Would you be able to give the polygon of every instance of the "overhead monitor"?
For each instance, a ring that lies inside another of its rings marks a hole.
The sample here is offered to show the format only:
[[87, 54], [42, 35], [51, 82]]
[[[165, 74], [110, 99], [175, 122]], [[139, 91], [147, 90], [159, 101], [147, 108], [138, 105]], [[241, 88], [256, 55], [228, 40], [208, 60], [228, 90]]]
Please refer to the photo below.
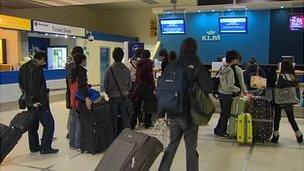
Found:
[[303, 30], [304, 26], [304, 15], [293, 15], [289, 16], [289, 29], [290, 31], [294, 31]]
[[178, 19], [174, 18], [176, 19], [161, 19], [160, 22], [160, 30], [162, 35], [167, 35], [182, 34], [186, 34], [186, 30], [185, 21], [184, 19]]
[[220, 17], [219, 20], [219, 27], [220, 33], [247, 33], [247, 17]]
[[65, 69], [65, 66], [67, 62], [68, 52], [67, 47], [65, 46], [60, 47], [60, 46], [58, 47], [49, 47], [47, 48], [48, 64], [48, 69]]

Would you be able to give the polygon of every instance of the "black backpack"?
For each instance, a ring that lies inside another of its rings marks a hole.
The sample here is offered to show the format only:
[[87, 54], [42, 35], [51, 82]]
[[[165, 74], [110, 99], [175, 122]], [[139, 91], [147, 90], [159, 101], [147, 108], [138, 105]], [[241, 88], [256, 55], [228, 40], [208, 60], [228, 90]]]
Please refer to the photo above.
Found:
[[171, 63], [169, 64], [168, 64], [164, 72], [160, 78], [159, 78], [157, 91], [158, 107], [158, 113], [164, 112], [177, 114], [182, 113], [185, 111], [186, 96], [187, 90], [187, 84], [188, 82], [186, 73], [182, 67], [176, 63]]

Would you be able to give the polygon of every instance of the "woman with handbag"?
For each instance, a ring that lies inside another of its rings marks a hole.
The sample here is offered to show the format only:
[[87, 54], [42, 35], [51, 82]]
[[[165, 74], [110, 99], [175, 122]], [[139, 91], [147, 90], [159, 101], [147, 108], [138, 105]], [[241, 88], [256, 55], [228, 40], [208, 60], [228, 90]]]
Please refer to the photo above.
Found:
[[274, 127], [273, 136], [271, 140], [274, 143], [278, 143], [279, 137], [279, 126], [281, 118], [281, 113], [282, 109], [284, 109], [287, 115], [289, 121], [295, 134], [298, 143], [302, 143], [303, 141], [303, 136], [295, 120], [294, 113], [293, 105], [299, 102], [296, 96], [296, 87], [298, 87], [298, 82], [292, 63], [288, 61], [283, 61], [281, 65], [281, 72], [278, 78], [274, 95], [275, 101], [275, 110]]

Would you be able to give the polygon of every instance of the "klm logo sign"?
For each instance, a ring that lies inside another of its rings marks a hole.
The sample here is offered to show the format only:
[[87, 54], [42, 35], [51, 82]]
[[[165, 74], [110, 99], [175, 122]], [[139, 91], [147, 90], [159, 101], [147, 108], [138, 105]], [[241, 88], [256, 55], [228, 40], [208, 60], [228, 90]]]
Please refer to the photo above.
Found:
[[220, 35], [216, 35], [216, 32], [211, 29], [206, 32], [208, 34], [203, 36], [202, 37], [202, 41], [206, 42], [219, 41], [220, 41]]

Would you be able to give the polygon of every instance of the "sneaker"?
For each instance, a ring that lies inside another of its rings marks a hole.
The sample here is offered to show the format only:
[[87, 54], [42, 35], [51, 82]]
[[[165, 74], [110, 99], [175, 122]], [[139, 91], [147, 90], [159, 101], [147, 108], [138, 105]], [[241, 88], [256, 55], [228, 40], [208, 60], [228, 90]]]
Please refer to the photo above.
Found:
[[222, 138], [226, 138], [229, 137], [229, 134], [227, 133], [220, 134], [214, 133], [215, 135]]

